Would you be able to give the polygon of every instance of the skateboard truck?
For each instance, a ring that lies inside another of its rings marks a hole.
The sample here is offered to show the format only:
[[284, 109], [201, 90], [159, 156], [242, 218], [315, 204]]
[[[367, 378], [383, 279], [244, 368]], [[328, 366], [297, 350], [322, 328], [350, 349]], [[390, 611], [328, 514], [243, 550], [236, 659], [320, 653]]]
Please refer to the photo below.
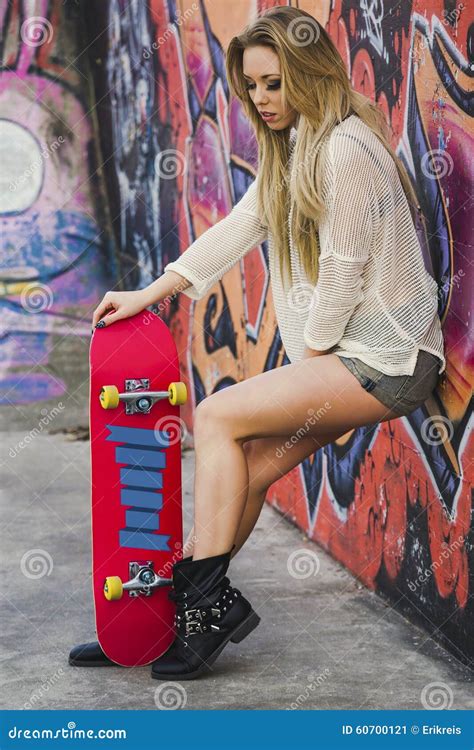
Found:
[[154, 590], [165, 586], [172, 585], [172, 579], [164, 578], [160, 577], [154, 570], [154, 565], [153, 561], [129, 562], [129, 572], [130, 580], [123, 582], [119, 576], [112, 576], [106, 577], [104, 584], [104, 596], [109, 601], [121, 599], [124, 591], [128, 591], [130, 597], [136, 597], [141, 594], [145, 596], [151, 596]]
[[168, 399], [171, 405], [181, 405], [187, 402], [187, 390], [184, 382], [173, 382], [169, 384], [167, 391], [152, 391], [148, 390], [150, 386], [150, 380], [146, 378], [125, 379], [125, 392], [120, 393], [118, 389], [115, 385], [106, 385], [102, 386], [99, 398], [101, 405], [104, 409], [113, 409], [119, 406], [120, 401], [125, 402], [125, 410], [126, 414], [132, 414], [139, 413], [146, 414], [150, 412], [154, 403], [162, 399]]

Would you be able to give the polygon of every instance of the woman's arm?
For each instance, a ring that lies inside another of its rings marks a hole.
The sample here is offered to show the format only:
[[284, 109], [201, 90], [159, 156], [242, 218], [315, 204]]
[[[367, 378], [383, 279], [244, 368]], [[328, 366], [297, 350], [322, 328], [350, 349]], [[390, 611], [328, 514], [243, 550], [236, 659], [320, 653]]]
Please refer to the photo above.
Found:
[[192, 283], [179, 274], [173, 271], [167, 271], [149, 285], [141, 290], [143, 293], [145, 301], [145, 307], [151, 305], [158, 301], [162, 301], [166, 302], [172, 298], [178, 293], [185, 290]]
[[[228, 215], [209, 228], [194, 241], [177, 260], [167, 264], [164, 269], [166, 273], [175, 272], [190, 283], [183, 285], [179, 289], [192, 299], [201, 299], [216, 282], [242, 257], [250, 250], [266, 239], [268, 232], [266, 226], [262, 224], [256, 210], [257, 177], [251, 184], [243, 196]], [[152, 295], [156, 288], [162, 277], [149, 286]], [[172, 278], [163, 283], [163, 289], [168, 289], [167, 285], [172, 283]]]
[[355, 308], [363, 299], [362, 287], [363, 283], [362, 274], [366, 261], [349, 261], [333, 255], [320, 260], [319, 275], [313, 298], [314, 302], [305, 325], [304, 334], [304, 342], [309, 349], [325, 352], [334, 347], [342, 337], [346, 326]]
[[362, 274], [368, 258], [373, 239], [376, 213], [376, 198], [373, 184], [374, 178], [374, 163], [369, 153], [348, 134], [336, 134], [329, 140], [329, 175], [325, 213], [318, 227], [321, 249], [318, 280], [314, 290], [312, 304], [304, 331], [304, 342], [309, 349], [324, 352], [334, 348], [343, 335], [346, 326], [355, 308], [363, 299], [363, 281]]

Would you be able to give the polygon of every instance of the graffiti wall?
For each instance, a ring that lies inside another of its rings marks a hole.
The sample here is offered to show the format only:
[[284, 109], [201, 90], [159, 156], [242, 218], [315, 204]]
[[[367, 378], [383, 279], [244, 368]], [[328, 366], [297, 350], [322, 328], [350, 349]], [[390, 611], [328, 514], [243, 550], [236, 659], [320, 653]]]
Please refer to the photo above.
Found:
[[[473, 656], [473, 540], [471, 522], [473, 333], [468, 326], [472, 304], [472, 195], [474, 27], [468, 4], [454, 1], [310, 0], [299, 4], [325, 25], [343, 56], [355, 87], [378, 101], [393, 129], [393, 144], [412, 176], [428, 225], [419, 227], [427, 267], [439, 282], [439, 311], [445, 333], [447, 369], [433, 398], [410, 416], [369, 429], [357, 429], [314, 455], [270, 488], [267, 500], [351, 570], [364, 584], [383, 593], [421, 622], [452, 651], [465, 660]], [[87, 5], [101, 146], [115, 235], [120, 248], [124, 283], [132, 290], [150, 282], [200, 234], [227, 214], [255, 176], [257, 158], [256, 143], [238, 102], [230, 97], [223, 64], [228, 40], [257, 13], [277, 3], [242, 0], [237, 3], [151, 0], [148, 4], [111, 0]], [[265, 243], [249, 252], [203, 299], [195, 303], [183, 295], [164, 312], [181, 353], [181, 367], [192, 397], [182, 413], [191, 430], [193, 409], [204, 397], [237, 381], [288, 362], [278, 333], [269, 286], [267, 248]]]
[[[91, 311], [103, 293], [116, 279], [108, 232], [102, 216], [92, 133], [87, 73], [79, 56], [82, 45], [79, 37], [80, 15], [77, 3], [45, 0], [1, 0], [0, 5], [0, 194], [0, 321], [0, 402], [5, 408], [1, 416], [15, 414], [18, 404], [44, 404], [62, 397], [66, 411], [69, 403], [78, 403], [74, 395], [78, 379], [87, 383], [88, 367], [87, 347], [90, 336]], [[67, 358], [68, 373], [63, 370]]]

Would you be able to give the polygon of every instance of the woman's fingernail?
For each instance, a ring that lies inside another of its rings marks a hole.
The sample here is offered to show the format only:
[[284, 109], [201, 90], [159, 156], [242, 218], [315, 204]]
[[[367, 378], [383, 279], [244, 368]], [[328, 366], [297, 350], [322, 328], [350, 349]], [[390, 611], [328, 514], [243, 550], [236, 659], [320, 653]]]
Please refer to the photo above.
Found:
[[98, 328], [102, 328], [106, 325], [104, 321], [102, 320], [97, 323], [95, 327]]

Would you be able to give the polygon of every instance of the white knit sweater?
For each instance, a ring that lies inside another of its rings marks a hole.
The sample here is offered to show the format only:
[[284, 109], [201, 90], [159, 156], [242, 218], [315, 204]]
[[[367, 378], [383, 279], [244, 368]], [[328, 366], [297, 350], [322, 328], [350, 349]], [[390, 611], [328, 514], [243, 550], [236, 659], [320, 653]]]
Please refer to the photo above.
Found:
[[[319, 274], [316, 286], [310, 283], [299, 260], [291, 235], [291, 210], [288, 218], [290, 229], [290, 246], [293, 286], [285, 293], [271, 234], [258, 215], [256, 205], [257, 177], [228, 215], [207, 230], [188, 247], [178, 260], [167, 264], [163, 271], [175, 271], [193, 284], [182, 292], [194, 300], [201, 299], [224, 274], [251, 249], [267, 239], [272, 293], [280, 334], [290, 362], [301, 360], [306, 345], [311, 349], [324, 350], [334, 347], [334, 354], [358, 359], [388, 375], [413, 374], [419, 348], [440, 357], [440, 374], [445, 368], [443, 337], [437, 309], [438, 285], [425, 268], [422, 253], [404, 192], [393, 160], [370, 128], [357, 115], [351, 115], [333, 129], [322, 148], [324, 215], [319, 224], [320, 247]], [[297, 131], [293, 127], [290, 138], [291, 147], [290, 168]]]

